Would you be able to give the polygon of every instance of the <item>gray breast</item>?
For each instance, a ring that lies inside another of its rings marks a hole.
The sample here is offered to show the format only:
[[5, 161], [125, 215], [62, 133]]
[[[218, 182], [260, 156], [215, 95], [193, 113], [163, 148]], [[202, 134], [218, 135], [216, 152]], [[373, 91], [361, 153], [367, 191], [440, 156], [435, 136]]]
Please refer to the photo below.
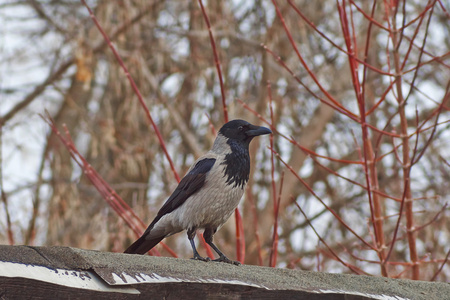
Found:
[[199, 192], [193, 195], [178, 209], [174, 213], [174, 220], [178, 225], [184, 229], [194, 228], [204, 228], [208, 226], [215, 228], [219, 227], [224, 224], [234, 211], [243, 195], [246, 184], [240, 185], [231, 184], [225, 180], [226, 166], [222, 164], [223, 159], [218, 158], [215, 166], [209, 173], [205, 184]]

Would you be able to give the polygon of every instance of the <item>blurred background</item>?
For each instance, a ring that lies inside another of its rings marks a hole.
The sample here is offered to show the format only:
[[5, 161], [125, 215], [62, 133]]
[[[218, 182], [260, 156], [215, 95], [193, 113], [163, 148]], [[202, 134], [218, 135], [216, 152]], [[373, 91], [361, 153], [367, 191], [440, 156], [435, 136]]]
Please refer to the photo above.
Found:
[[[99, 23], [112, 42], [141, 93], [159, 130], [177, 171], [182, 176], [198, 156], [210, 149], [215, 133], [225, 122], [221, 91], [214, 53], [219, 56], [229, 119], [239, 118], [274, 129], [273, 142], [267, 137], [255, 140], [251, 146], [252, 172], [248, 188], [239, 207], [245, 242], [240, 254], [244, 263], [331, 272], [368, 274], [427, 280], [450, 281], [450, 210], [448, 206], [450, 185], [450, 64], [450, 1], [264, 1], [204, 1], [205, 14], [196, 1], [87, 1]], [[80, 0], [6, 0], [0, 4], [0, 81], [1, 169], [0, 244], [59, 245], [106, 251], [121, 252], [137, 237], [120, 216], [114, 212], [71, 158], [69, 152], [40, 116], [47, 110], [60, 130], [65, 123], [79, 152], [147, 225], [177, 184], [176, 180], [156, 135], [124, 72]], [[216, 244], [231, 258], [237, 257], [235, 216], [215, 236]], [[181, 258], [191, 257], [191, 251], [185, 232], [166, 239], [166, 244]], [[209, 17], [216, 47], [212, 48], [205, 17]], [[167, 251], [158, 245], [160, 255], [169, 256]]]

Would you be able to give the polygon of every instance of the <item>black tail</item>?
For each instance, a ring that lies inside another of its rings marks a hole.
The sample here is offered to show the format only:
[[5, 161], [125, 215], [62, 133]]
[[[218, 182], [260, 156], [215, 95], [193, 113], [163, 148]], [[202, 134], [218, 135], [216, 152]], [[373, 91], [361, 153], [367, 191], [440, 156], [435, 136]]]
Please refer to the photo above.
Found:
[[137, 240], [124, 251], [124, 253], [133, 254], [144, 254], [154, 247], [155, 246], [163, 239], [164, 239], [164, 236], [151, 239], [146, 239], [147, 235], [145, 233]]

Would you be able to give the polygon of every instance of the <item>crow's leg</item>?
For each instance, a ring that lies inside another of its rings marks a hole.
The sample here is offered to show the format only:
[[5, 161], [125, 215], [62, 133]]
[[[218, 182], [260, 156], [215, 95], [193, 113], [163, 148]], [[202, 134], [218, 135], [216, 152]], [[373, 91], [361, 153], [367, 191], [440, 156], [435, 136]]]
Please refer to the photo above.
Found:
[[215, 228], [206, 228], [203, 234], [203, 236], [207, 244], [211, 246], [220, 257], [218, 259], [212, 260], [215, 261], [220, 262], [224, 262], [236, 265], [240, 265], [240, 262], [231, 260], [224, 255], [217, 247], [213, 242], [213, 236], [215, 233], [217, 229]]
[[195, 235], [196, 231], [196, 228], [192, 228], [187, 231], [188, 238], [190, 242], [193, 251], [194, 257], [191, 259], [197, 260], [204, 261], [206, 262], [211, 260], [209, 258], [205, 258], [199, 255], [199, 254], [197, 251], [194, 240]]

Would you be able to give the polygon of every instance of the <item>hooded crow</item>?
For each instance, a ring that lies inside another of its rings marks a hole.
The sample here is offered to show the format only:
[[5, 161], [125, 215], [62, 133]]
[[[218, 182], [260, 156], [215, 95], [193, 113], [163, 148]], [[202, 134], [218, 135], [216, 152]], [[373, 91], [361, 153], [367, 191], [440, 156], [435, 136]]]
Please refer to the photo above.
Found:
[[249, 144], [254, 137], [272, 133], [270, 129], [253, 125], [243, 120], [232, 120], [224, 125], [219, 131], [211, 150], [197, 160], [190, 168], [177, 187], [161, 208], [154, 219], [140, 238], [126, 249], [125, 253], [136, 254], [144, 254], [155, 246], [164, 238], [179, 232], [186, 230], [194, 255], [193, 259], [209, 261], [209, 258], [204, 258], [197, 252], [194, 240], [197, 229], [204, 229], [203, 236], [205, 240], [217, 253], [220, 257], [214, 261], [240, 264], [227, 258], [217, 247], [213, 242], [213, 236], [216, 232], [230, 217], [239, 203], [249, 178], [250, 167]]

